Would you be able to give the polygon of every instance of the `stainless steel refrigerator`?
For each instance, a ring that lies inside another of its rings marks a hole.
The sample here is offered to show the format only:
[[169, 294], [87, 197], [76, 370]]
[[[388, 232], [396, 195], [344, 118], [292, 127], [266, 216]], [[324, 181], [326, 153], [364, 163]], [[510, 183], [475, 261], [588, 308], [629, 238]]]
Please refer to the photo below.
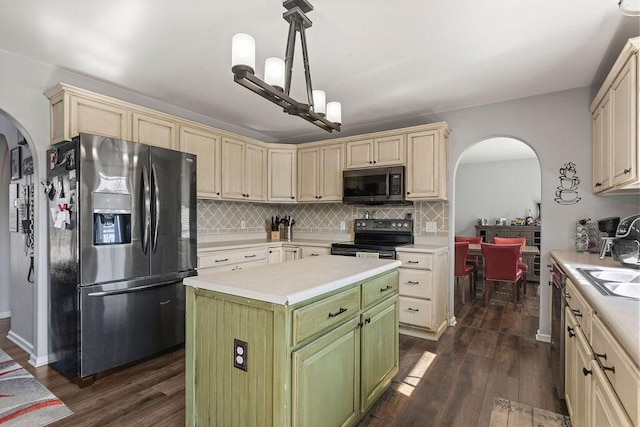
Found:
[[85, 377], [147, 357], [184, 343], [185, 325], [185, 295], [182, 279], [196, 274], [196, 159], [194, 155], [122, 140], [86, 134], [81, 134], [70, 142], [57, 143], [48, 152], [49, 167], [45, 189], [49, 199], [50, 317], [49, 343], [53, 366], [69, 378]]

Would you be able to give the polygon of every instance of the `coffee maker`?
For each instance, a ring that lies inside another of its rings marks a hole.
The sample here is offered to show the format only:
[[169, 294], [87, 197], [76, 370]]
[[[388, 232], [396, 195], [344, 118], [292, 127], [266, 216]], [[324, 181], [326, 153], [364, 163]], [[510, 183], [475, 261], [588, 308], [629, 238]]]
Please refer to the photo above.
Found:
[[640, 214], [636, 214], [628, 217], [621, 220], [616, 231], [615, 238], [612, 243], [611, 250], [613, 258], [625, 266], [635, 268], [640, 268]]
[[601, 233], [605, 235], [601, 238], [599, 250], [600, 255], [600, 259], [604, 259], [605, 256], [610, 254], [611, 247], [616, 234], [617, 228], [620, 222], [620, 217], [611, 217], [598, 220], [598, 228]]

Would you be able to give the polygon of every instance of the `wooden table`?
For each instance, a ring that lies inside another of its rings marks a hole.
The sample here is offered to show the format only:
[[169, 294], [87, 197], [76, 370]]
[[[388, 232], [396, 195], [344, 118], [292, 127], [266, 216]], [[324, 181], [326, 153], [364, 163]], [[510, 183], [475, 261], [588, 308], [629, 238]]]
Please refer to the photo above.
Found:
[[[534, 255], [539, 255], [540, 253], [539, 249], [535, 246], [524, 246], [522, 252], [522, 258], [531, 258], [536, 256]], [[482, 256], [481, 248], [481, 244], [472, 244], [472, 242], [469, 246], [469, 255]]]

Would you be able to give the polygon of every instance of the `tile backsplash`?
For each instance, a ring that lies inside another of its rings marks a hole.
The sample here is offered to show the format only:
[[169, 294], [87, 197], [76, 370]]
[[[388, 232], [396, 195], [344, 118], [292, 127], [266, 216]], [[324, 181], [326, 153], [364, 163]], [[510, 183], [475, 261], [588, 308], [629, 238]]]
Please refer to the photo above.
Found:
[[[340, 233], [350, 235], [353, 231], [353, 219], [364, 218], [366, 211], [375, 211], [375, 218], [386, 219], [405, 218], [406, 213], [411, 213], [414, 220], [414, 232], [416, 236], [443, 236], [447, 234], [449, 225], [448, 210], [448, 201], [418, 202], [408, 206], [352, 206], [339, 203], [321, 204], [297, 204], [293, 205], [275, 204], [265, 204], [208, 200], [198, 200], [198, 234], [248, 233], [265, 232], [270, 228], [271, 216], [291, 216], [296, 222], [294, 228], [297, 232], [310, 233]], [[341, 221], [345, 221], [346, 229], [340, 230]], [[243, 220], [246, 228], [241, 228]]]

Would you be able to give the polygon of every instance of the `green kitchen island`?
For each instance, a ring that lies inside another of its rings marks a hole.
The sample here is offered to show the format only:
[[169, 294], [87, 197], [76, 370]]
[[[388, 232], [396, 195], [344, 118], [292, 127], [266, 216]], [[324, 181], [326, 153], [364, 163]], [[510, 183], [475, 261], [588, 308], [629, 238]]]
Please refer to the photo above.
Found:
[[398, 271], [401, 261], [337, 256], [321, 256], [248, 269], [199, 275], [184, 280], [187, 290], [186, 373], [186, 426], [348, 426], [357, 423], [388, 386], [398, 369]]

